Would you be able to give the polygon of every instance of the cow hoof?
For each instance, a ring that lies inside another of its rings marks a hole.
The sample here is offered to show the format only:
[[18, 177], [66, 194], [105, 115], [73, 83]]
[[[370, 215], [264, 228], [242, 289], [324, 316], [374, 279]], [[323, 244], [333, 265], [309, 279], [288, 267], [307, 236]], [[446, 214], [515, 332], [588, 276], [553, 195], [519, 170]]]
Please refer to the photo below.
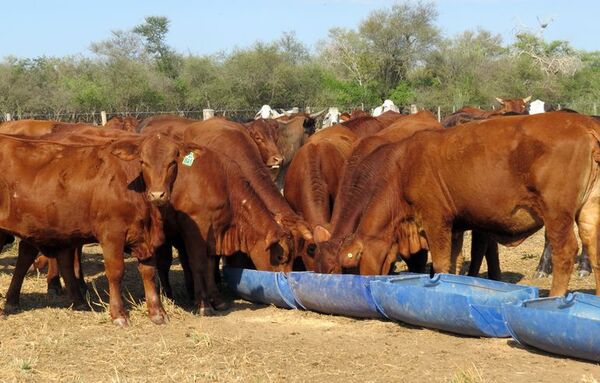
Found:
[[122, 328], [126, 328], [129, 327], [129, 323], [130, 324], [128, 319], [123, 317], [120, 317], [112, 320], [113, 324], [117, 326]]
[[543, 271], [536, 271], [534, 274], [533, 278], [536, 279], [541, 279], [546, 278], [550, 275], [549, 274]]
[[168, 317], [166, 314], [167, 313], [158, 313], [160, 314], [152, 315], [151, 314], [150, 319], [154, 324], [159, 325], [167, 324], [169, 322]]
[[20, 310], [20, 307], [18, 303], [16, 304], [9, 303], [7, 302], [4, 307], [4, 315], [14, 314]]
[[202, 306], [197, 308], [197, 315], [202, 317], [215, 316], [216, 314], [214, 309], [210, 306], [203, 306], [205, 305]]
[[584, 278], [587, 277], [591, 275], [591, 272], [588, 270], [580, 270], [578, 271], [578, 275], [580, 278]]
[[217, 311], [225, 311], [229, 309], [230, 307], [230, 303], [227, 302], [219, 299], [215, 299], [212, 303], [212, 307]]
[[73, 305], [73, 310], [76, 311], [90, 311], [91, 309], [87, 303], [79, 303]]
[[51, 297], [64, 295], [64, 290], [61, 288], [63, 287], [48, 286], [47, 294]]

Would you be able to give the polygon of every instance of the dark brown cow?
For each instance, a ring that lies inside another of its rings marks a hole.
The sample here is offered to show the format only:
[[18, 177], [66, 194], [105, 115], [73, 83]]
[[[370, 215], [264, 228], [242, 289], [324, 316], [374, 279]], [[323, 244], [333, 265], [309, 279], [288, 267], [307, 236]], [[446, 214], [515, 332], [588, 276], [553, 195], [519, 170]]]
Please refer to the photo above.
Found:
[[600, 273], [598, 269], [598, 240], [600, 188], [600, 125], [590, 117], [563, 113], [547, 113], [533, 116], [516, 116], [471, 123], [447, 130], [421, 132], [402, 142], [381, 147], [363, 161], [366, 168], [371, 163], [389, 163], [389, 170], [381, 172], [376, 181], [380, 187], [363, 215], [353, 238], [341, 248], [338, 261], [345, 267], [355, 267], [362, 257], [377, 259], [385, 258], [394, 244], [411, 237], [413, 232], [427, 240], [435, 273], [456, 271], [458, 248], [452, 235], [472, 228], [490, 234], [501, 243], [516, 245], [545, 225], [548, 238], [554, 250], [553, 261], [554, 273], [550, 296], [566, 294], [577, 248], [573, 224], [577, 222], [580, 237], [590, 256], [595, 272], [597, 291], [600, 295]]
[[501, 108], [494, 110], [484, 110], [479, 108], [467, 107], [462, 108], [442, 120], [442, 125], [447, 128], [475, 120], [486, 119], [495, 115], [518, 114], [527, 114], [527, 105], [531, 99], [531, 95], [522, 99], [507, 99], [495, 98], [500, 103]]
[[[120, 293], [120, 284], [124, 271], [123, 250], [127, 245], [139, 262], [139, 268], [144, 284], [149, 315], [154, 323], [164, 323], [166, 316], [154, 285], [155, 265], [154, 251], [164, 240], [161, 214], [153, 204], [161, 205], [167, 202], [176, 174], [176, 162], [179, 156], [179, 146], [165, 136], [155, 135], [92, 145], [70, 145], [40, 140], [28, 140], [2, 135], [0, 139], [3, 149], [0, 160], [2, 165], [0, 219], [0, 228], [21, 237], [23, 243], [31, 245], [29, 251], [20, 253], [7, 296], [7, 305], [17, 305], [24, 276], [34, 260], [38, 248], [48, 254], [57, 256], [62, 274], [70, 296], [76, 306], [83, 305], [83, 299], [76, 285], [73, 270], [73, 249], [85, 243], [98, 242], [102, 245], [106, 272], [109, 284], [111, 318], [116, 325], [126, 325], [128, 321]], [[36, 190], [45, 190], [42, 195]]]
[[220, 296], [214, 279], [215, 255], [228, 256], [238, 252], [245, 252], [258, 270], [275, 271], [291, 271], [294, 246], [290, 233], [279, 226], [262, 200], [244, 178], [238, 165], [233, 161], [207, 148], [203, 148], [199, 156], [195, 157], [190, 167], [180, 163], [177, 178], [174, 185], [170, 212], [166, 215], [165, 230], [168, 240], [159, 257], [159, 275], [168, 297], [172, 295], [167, 276], [172, 257], [170, 250], [171, 244], [175, 245], [183, 256], [183, 266], [188, 261], [190, 269], [189, 273], [193, 278], [194, 296], [198, 310], [203, 313], [213, 307], [219, 311], [226, 307]]
[[[356, 229], [362, 213], [373, 194], [377, 191], [379, 186], [372, 177], [378, 173], [373, 169], [365, 169], [359, 166], [367, 156], [379, 147], [394, 142], [399, 142], [410, 137], [418, 131], [436, 129], [442, 129], [435, 116], [427, 111], [422, 111], [416, 114], [405, 115], [394, 123], [371, 137], [367, 137], [355, 143], [343, 173], [340, 188], [338, 192], [339, 197], [335, 204], [330, 225], [315, 228], [315, 233], [323, 233], [317, 241], [317, 270], [324, 272], [329, 271], [329, 259], [335, 258], [343, 241]], [[417, 253], [422, 248], [413, 246], [409, 248], [400, 246], [397, 252], [403, 255], [408, 264], [411, 271], [421, 272], [426, 262], [426, 252], [421, 253], [419, 257], [408, 257], [412, 253]], [[363, 262], [358, 271], [363, 275], [376, 274], [387, 274], [392, 261], [396, 258], [395, 253], [386, 266], [374, 265]], [[389, 165], [383, 162], [378, 164], [374, 163], [375, 169], [385, 168]]]

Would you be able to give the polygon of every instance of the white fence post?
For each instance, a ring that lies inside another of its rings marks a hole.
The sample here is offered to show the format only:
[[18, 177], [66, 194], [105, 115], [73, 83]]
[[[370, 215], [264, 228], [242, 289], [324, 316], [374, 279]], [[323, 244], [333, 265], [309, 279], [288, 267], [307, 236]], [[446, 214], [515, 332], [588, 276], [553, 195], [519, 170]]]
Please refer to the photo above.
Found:
[[106, 111], [101, 111], [101, 125], [104, 126], [106, 125], [107, 121], [107, 116]]
[[214, 117], [214, 109], [203, 109], [203, 120], [207, 120]]
[[439, 105], [437, 108], [437, 116], [438, 122], [441, 122], [441, 108]]
[[410, 107], [410, 113], [412, 114], [416, 114], [418, 111], [418, 109], [416, 105], [415, 104], [411, 104]]
[[5, 119], [7, 122], [12, 120], [12, 117], [10, 113], [6, 113], [5, 115]]
[[597, 115], [597, 105], [595, 102], [593, 105], [593, 115]]

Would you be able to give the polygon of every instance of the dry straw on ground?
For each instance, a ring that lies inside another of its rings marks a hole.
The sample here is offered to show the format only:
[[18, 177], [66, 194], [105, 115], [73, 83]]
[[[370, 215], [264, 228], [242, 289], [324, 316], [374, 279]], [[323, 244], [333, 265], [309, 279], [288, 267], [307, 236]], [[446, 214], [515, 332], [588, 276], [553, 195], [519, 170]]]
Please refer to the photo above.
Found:
[[[510, 339], [481, 339], [465, 337], [378, 320], [358, 320], [299, 311], [290, 311], [235, 300], [232, 310], [218, 317], [202, 318], [193, 315], [184, 294], [182, 272], [178, 265], [172, 272], [177, 303], [165, 301], [171, 322], [164, 326], [155, 326], [146, 318], [141, 283], [133, 260], [128, 260], [124, 286], [132, 321], [130, 329], [118, 329], [111, 324], [103, 304], [109, 300], [99, 247], [85, 247], [84, 262], [87, 282], [90, 286], [93, 312], [75, 312], [70, 310], [65, 296], [47, 297], [44, 275], [30, 274], [25, 282], [21, 303], [22, 310], [0, 321], [0, 381], [13, 382], [224, 382], [455, 382], [459, 383], [500, 382], [596, 382], [600, 377], [600, 367], [596, 364], [564, 358], [526, 349]], [[543, 234], [539, 233], [515, 249], [500, 248], [505, 281], [539, 285], [546, 294], [551, 280], [531, 280], [543, 243]], [[15, 261], [15, 249], [0, 254], [0, 293], [4, 299]], [[581, 279], [573, 275], [571, 289], [593, 292], [593, 277]]]

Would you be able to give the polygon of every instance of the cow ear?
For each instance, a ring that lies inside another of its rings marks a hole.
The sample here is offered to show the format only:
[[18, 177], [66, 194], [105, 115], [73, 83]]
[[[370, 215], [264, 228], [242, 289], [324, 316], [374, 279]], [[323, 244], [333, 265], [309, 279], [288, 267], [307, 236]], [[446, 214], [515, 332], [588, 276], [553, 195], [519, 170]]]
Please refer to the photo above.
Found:
[[265, 251], [268, 251], [271, 247], [272, 246], [279, 241], [279, 237], [276, 232], [270, 231], [269, 231], [266, 236], [265, 239]]
[[496, 97], [495, 99], [501, 104], [504, 104], [504, 100], [500, 98]]
[[111, 146], [111, 154], [112, 154], [121, 159], [126, 161], [130, 161], [135, 159], [139, 157], [139, 152], [140, 148], [138, 142], [127, 140], [120, 140], [115, 142]]
[[331, 233], [324, 227], [320, 225], [316, 225], [313, 231], [313, 235], [315, 243], [316, 242], [324, 242], [330, 239], [331, 237]]
[[531, 100], [532, 96], [531, 95], [523, 99], [523, 102], [526, 103], [527, 103]]
[[195, 156], [200, 156], [206, 151], [205, 147], [190, 143], [187, 143], [183, 145], [181, 150], [180, 151], [180, 155], [184, 156], [190, 153], [191, 152], [193, 152]]
[[357, 267], [359, 263], [364, 248], [362, 241], [356, 240], [353, 245], [349, 247], [346, 253], [340, 254], [342, 261], [342, 267], [346, 268], [350, 268]]

